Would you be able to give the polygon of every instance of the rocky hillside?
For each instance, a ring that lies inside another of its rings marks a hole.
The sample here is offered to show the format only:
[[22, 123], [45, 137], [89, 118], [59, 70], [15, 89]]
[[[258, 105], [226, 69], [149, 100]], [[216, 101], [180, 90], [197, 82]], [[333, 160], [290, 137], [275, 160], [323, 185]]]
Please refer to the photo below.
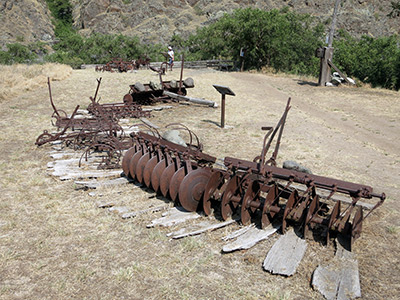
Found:
[[39, 40], [46, 41], [51, 41], [54, 37], [53, 25], [51, 23], [51, 15], [44, 0], [0, 0], [0, 46], [3, 47], [8, 43], [18, 42], [23, 43], [31, 43]]
[[[297, 12], [312, 14], [329, 26], [335, 0], [266, 0], [262, 1], [252, 0], [113, 0], [70, 0], [73, 6], [74, 24], [81, 34], [88, 35], [92, 32], [109, 33], [119, 33], [139, 36], [143, 42], [159, 43], [166, 44], [174, 34], [185, 37], [197, 28], [213, 22], [224, 14], [238, 8], [251, 7], [264, 9], [281, 8], [287, 6]], [[0, 45], [13, 41], [21, 41], [30, 42], [36, 40], [48, 40], [54, 38], [49, 12], [46, 6], [45, 0], [0, 0], [0, 13], [2, 34], [0, 40]], [[400, 33], [400, 17], [391, 18], [387, 16], [391, 10], [391, 0], [343, 0], [339, 12], [337, 28], [343, 28], [355, 35], [367, 34], [374, 37]]]

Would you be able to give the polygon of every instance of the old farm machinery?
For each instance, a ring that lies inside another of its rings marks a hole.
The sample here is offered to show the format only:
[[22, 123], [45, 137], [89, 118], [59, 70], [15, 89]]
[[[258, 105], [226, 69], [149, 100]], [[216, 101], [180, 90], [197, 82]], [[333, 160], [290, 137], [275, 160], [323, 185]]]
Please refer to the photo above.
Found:
[[[207, 215], [214, 213], [225, 221], [231, 217], [240, 218], [242, 224], [248, 224], [253, 221], [263, 228], [272, 223], [279, 223], [284, 233], [290, 224], [301, 229], [304, 236], [318, 232], [328, 241], [332, 235], [340, 234], [348, 238], [350, 245], [360, 236], [363, 220], [385, 200], [385, 194], [374, 193], [372, 187], [364, 185], [277, 167], [276, 160], [287, 115], [290, 109], [290, 97], [285, 110], [276, 127], [263, 127], [266, 132], [261, 153], [250, 161], [225, 156], [223, 167], [217, 165], [215, 157], [203, 153], [200, 144], [183, 146], [166, 141], [157, 133], [139, 132], [133, 135], [134, 145], [126, 153], [122, 162], [123, 171], [128, 176], [170, 199], [189, 211], [201, 211]], [[377, 199], [376, 203], [365, 217], [361, 203], [362, 199]], [[270, 157], [266, 156], [276, 138], [275, 147]], [[189, 136], [194, 136], [191, 131]]]
[[158, 73], [159, 77], [159, 82], [151, 82], [147, 84], [143, 84], [139, 82], [132, 85], [130, 85], [129, 93], [125, 95], [123, 99], [125, 103], [135, 103], [145, 105], [150, 105], [154, 104], [158, 102], [162, 102], [177, 101], [164, 93], [167, 92], [172, 93], [184, 96], [187, 94], [187, 88], [194, 88], [194, 80], [190, 77], [183, 80], [183, 74], [184, 60], [182, 56], [180, 79], [176, 80], [164, 81], [162, 77], [165, 74], [166, 64], [164, 61], [159, 69], [151, 67], [150, 69]]
[[100, 99], [96, 100], [102, 77], [96, 80], [98, 82], [96, 90], [94, 97], [90, 97], [91, 102], [88, 106], [87, 109], [92, 115], [96, 116], [100, 116], [104, 115], [113, 117], [118, 119], [123, 118], [131, 118], [150, 117], [151, 115], [150, 111], [143, 110], [141, 105], [134, 103], [128, 99], [126, 101], [118, 103], [106, 103], [100, 104]]
[[[96, 103], [94, 110], [95, 112], [93, 117], [78, 115], [79, 106], [78, 104], [70, 117], [64, 111], [56, 109], [52, 96], [50, 83], [50, 79], [48, 79], [50, 102], [53, 109], [52, 119], [55, 119], [55, 122], [52, 121], [53, 126], [57, 127], [58, 131], [53, 133], [46, 130], [37, 137], [35, 144], [41, 146], [47, 143], [58, 142], [62, 145], [73, 148], [74, 150], [85, 149], [82, 158], [87, 158], [91, 152], [104, 153], [102, 161], [99, 165], [99, 168], [113, 168], [120, 167], [119, 163], [122, 156], [122, 151], [128, 149], [133, 145], [132, 140], [118, 123], [118, 117], [122, 116], [114, 110], [105, 108], [95, 101], [99, 86], [101, 80], [98, 80], [98, 84], [94, 98], [90, 97], [92, 102]], [[142, 116], [149, 116], [144, 111], [142, 115], [135, 114], [135, 117]]]

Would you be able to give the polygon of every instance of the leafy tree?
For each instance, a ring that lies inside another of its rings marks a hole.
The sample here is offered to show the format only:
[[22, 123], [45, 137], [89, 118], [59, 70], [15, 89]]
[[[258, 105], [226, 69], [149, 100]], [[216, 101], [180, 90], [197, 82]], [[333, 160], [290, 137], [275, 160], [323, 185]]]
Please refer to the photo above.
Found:
[[191, 58], [197, 59], [224, 58], [237, 60], [241, 48], [246, 48], [245, 63], [247, 68], [255, 68], [259, 69], [264, 66], [270, 66], [279, 71], [299, 73], [316, 73], [318, 69], [318, 61], [314, 56], [315, 49], [323, 43], [323, 26], [312, 26], [314, 20], [311, 16], [297, 14], [286, 9], [281, 11], [277, 10], [265, 11], [259, 9], [247, 8], [237, 10], [230, 14], [226, 14], [214, 24], [198, 30], [195, 35], [190, 36], [187, 43]]

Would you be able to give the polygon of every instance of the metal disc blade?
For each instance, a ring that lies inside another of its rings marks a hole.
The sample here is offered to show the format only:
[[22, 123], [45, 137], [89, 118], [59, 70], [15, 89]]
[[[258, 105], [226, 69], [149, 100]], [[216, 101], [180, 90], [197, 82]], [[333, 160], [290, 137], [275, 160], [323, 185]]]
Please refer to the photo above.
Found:
[[160, 162], [159, 161], [153, 170], [153, 171], [151, 175], [151, 185], [154, 191], [157, 192], [159, 191], [160, 183], [161, 176], [163, 172], [166, 168], [167, 166], [165, 158], [164, 160], [163, 158]]
[[147, 162], [150, 160], [151, 156], [150, 152], [147, 152], [147, 153], [140, 157], [140, 159], [139, 159], [135, 170], [135, 174], [136, 178], [139, 183], [143, 183], [143, 174], [144, 168]]
[[137, 151], [132, 157], [129, 164], [129, 172], [132, 179], [136, 179], [136, 177], [135, 173], [137, 164], [140, 158], [142, 157], [143, 153], [142, 151]]
[[238, 175], [234, 175], [229, 181], [227, 185], [226, 189], [223, 195], [221, 203], [221, 215], [223, 219], [223, 220], [227, 220], [230, 216], [231, 218], [234, 209], [239, 204], [237, 203], [232, 202], [232, 197], [235, 197], [236, 193], [238, 189], [239, 181]]
[[186, 174], [185, 171], [185, 167], [182, 167], [178, 169], [171, 178], [169, 186], [169, 193], [172, 200], [172, 201], [177, 202], [178, 198], [178, 194], [180, 185], [184, 178]]
[[143, 181], [146, 186], [149, 187], [151, 186], [151, 176], [154, 169], [158, 162], [158, 156], [156, 155], [152, 157], [146, 164], [143, 171]]
[[287, 218], [289, 214], [293, 208], [295, 203], [296, 203], [298, 198], [298, 194], [297, 190], [294, 190], [290, 195], [288, 200], [286, 204], [282, 220], [282, 232], [285, 233], [287, 225]]
[[163, 196], [166, 197], [167, 197], [169, 190], [169, 184], [172, 177], [176, 171], [177, 169], [175, 163], [173, 163], [167, 167], [163, 172], [160, 179], [160, 190]]
[[260, 186], [258, 182], [255, 180], [253, 181], [252, 181], [245, 193], [242, 203], [241, 208], [241, 221], [243, 225], [249, 225], [251, 221], [251, 212], [253, 212], [256, 210], [249, 204], [253, 201], [261, 202], [259, 200], [259, 199], [258, 195], [260, 190]]
[[214, 196], [215, 191], [223, 185], [224, 181], [224, 177], [221, 171], [214, 171], [208, 181], [205, 187], [204, 195], [203, 200], [203, 207], [204, 213], [209, 216], [212, 212], [211, 206], [212, 200], [213, 197], [215, 200], [215, 194]]
[[189, 211], [196, 211], [198, 208], [204, 194], [205, 187], [208, 181], [211, 176], [211, 170], [203, 168], [199, 168], [191, 172], [184, 177], [180, 185], [179, 190], [179, 200], [183, 208]]
[[261, 228], [264, 228], [270, 224], [273, 216], [271, 210], [270, 212], [270, 207], [274, 202], [277, 196], [278, 190], [277, 186], [273, 185], [268, 192], [268, 193], [265, 200], [262, 213], [261, 222]]
[[130, 148], [129, 148], [127, 152], [124, 155], [122, 162], [122, 168], [125, 175], [125, 176], [130, 177], [129, 167], [129, 163], [132, 157], [135, 153], [136, 151], [136, 147], [134, 146]]

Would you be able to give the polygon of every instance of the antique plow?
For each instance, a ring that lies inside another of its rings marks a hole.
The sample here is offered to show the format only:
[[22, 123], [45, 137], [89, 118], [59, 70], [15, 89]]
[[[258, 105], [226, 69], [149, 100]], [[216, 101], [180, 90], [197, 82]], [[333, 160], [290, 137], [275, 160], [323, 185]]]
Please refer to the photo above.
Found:
[[[124, 156], [122, 163], [122, 167], [125, 175], [141, 183], [177, 203], [181, 199], [186, 197], [180, 193], [186, 193], [186, 190], [180, 188], [190, 185], [195, 192], [197, 185], [205, 185], [207, 179], [211, 173], [211, 166], [217, 159], [202, 152], [202, 147], [196, 135], [185, 126], [181, 124], [170, 124], [168, 127], [178, 130], [184, 130], [188, 133], [190, 138], [189, 143], [185, 146], [174, 143], [162, 138], [160, 134], [155, 130], [150, 134], [141, 131], [133, 135], [134, 146], [129, 149]], [[188, 200], [199, 204], [201, 195], [194, 192]], [[196, 144], [191, 143], [196, 138]], [[193, 172], [196, 176], [190, 176]], [[204, 186], [199, 189], [203, 190]]]
[[[289, 224], [298, 225], [305, 237], [311, 230], [315, 231], [322, 230], [328, 243], [331, 234], [341, 234], [350, 239], [350, 245], [360, 236], [363, 220], [385, 200], [385, 193], [379, 194], [373, 192], [373, 188], [369, 186], [282, 168], [276, 166], [276, 159], [285, 122], [290, 106], [290, 97], [285, 110], [275, 129], [269, 127], [263, 129], [269, 130], [265, 136], [261, 155], [256, 157], [251, 161], [228, 157], [224, 159], [225, 169], [214, 169], [204, 189], [203, 204], [203, 210], [206, 214], [210, 214], [212, 205], [219, 207], [223, 221], [236, 214], [240, 214], [241, 223], [246, 225], [253, 221], [259, 222], [261, 229], [273, 222], [281, 223], [283, 233]], [[360, 199], [374, 199], [378, 199], [375, 205], [364, 217], [363, 208], [359, 205]], [[266, 161], [266, 155], [276, 134], [279, 134], [271, 158]], [[342, 195], [351, 199], [343, 199]], [[190, 189], [187, 193], [194, 193]], [[334, 203], [332, 207], [328, 205]]]
[[[246, 225], [253, 221], [263, 228], [272, 223], [279, 223], [284, 233], [290, 224], [299, 228], [305, 237], [311, 233], [320, 233], [328, 243], [331, 236], [339, 234], [349, 239], [350, 245], [361, 235], [363, 221], [378, 207], [384, 202], [386, 195], [374, 192], [372, 187], [364, 185], [278, 167], [276, 160], [285, 123], [290, 107], [290, 97], [285, 110], [276, 127], [263, 127], [267, 132], [264, 138], [261, 154], [250, 161], [229, 157], [224, 158], [224, 168], [215, 167], [215, 158], [190, 147], [183, 147], [164, 140], [160, 137], [139, 132], [134, 138], [134, 146], [125, 154], [122, 165], [125, 174], [168, 197], [189, 211], [202, 211], [207, 215], [212, 214], [213, 210], [224, 220], [234, 216], [240, 218], [242, 224]], [[365, 217], [362, 205], [364, 199], [377, 200]], [[267, 155], [276, 136], [277, 138], [271, 156], [267, 160]]]
[[101, 104], [99, 103], [100, 99], [96, 101], [97, 95], [101, 82], [101, 78], [96, 80], [98, 83], [94, 97], [90, 97], [91, 102], [87, 109], [92, 115], [97, 116], [108, 116], [112, 118], [116, 118], [116, 119], [129, 117], [131, 118], [150, 117], [151, 115], [150, 111], [143, 111], [141, 105], [133, 103], [133, 101], [126, 101], [119, 103], [109, 103]]

